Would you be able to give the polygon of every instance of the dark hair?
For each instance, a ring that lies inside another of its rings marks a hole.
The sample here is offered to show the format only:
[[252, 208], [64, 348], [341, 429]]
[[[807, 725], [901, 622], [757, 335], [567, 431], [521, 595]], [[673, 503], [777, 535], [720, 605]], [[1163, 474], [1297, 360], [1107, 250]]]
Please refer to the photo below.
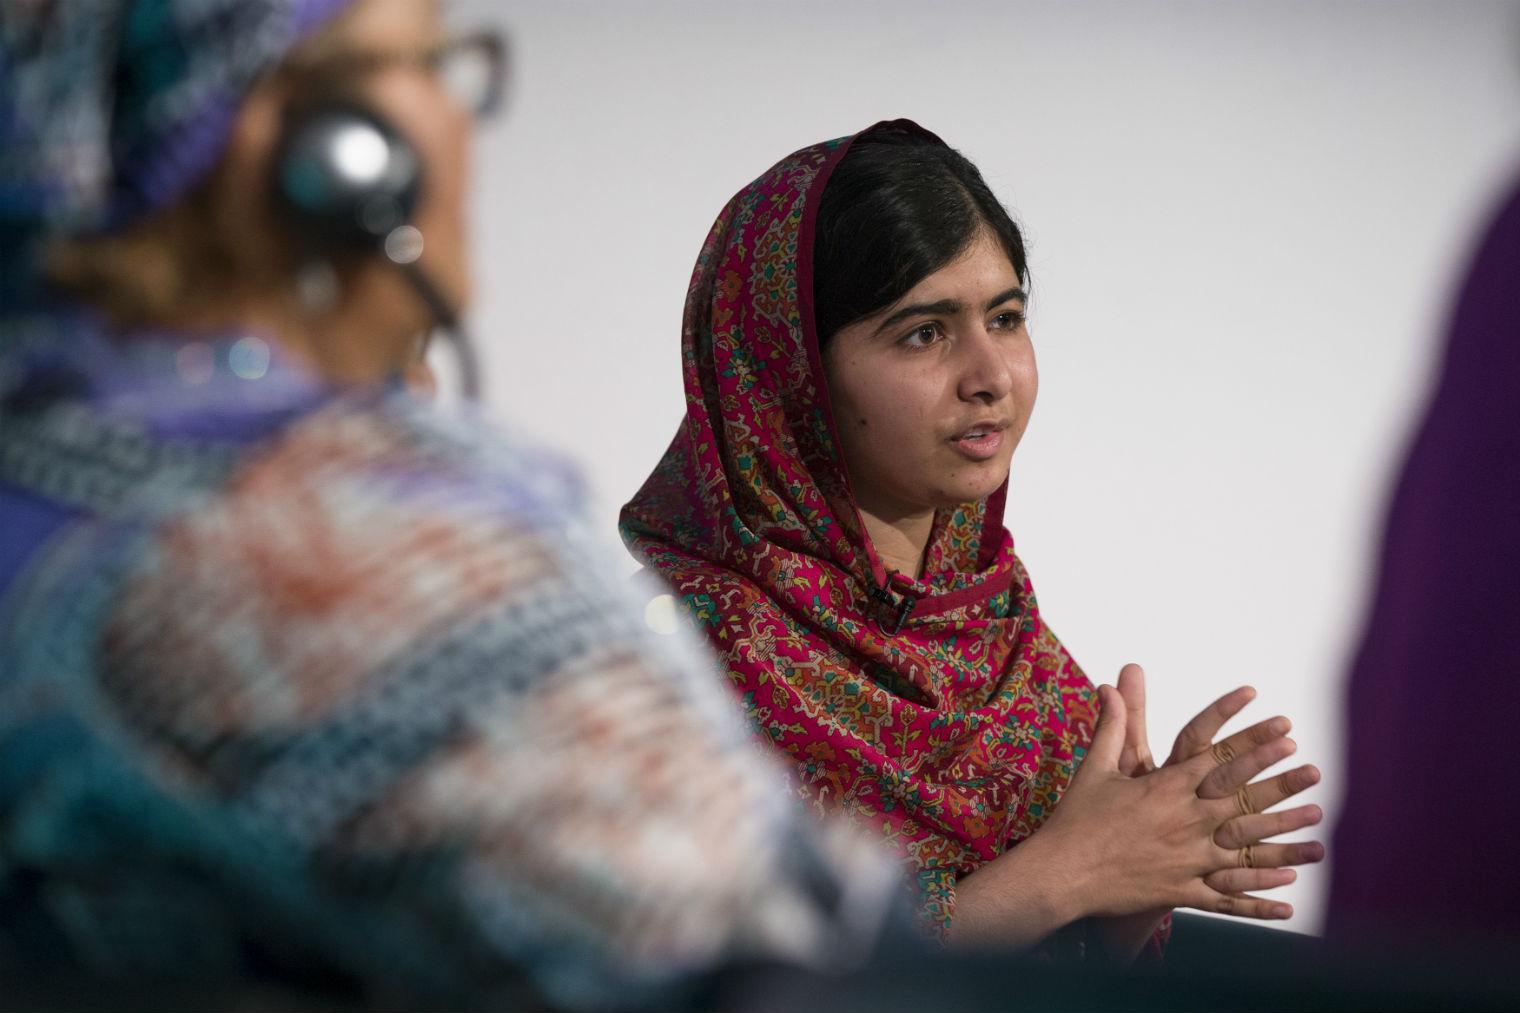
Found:
[[834, 170], [823, 191], [816, 220], [813, 277], [815, 326], [821, 348], [839, 329], [895, 303], [923, 279], [955, 259], [984, 227], [990, 230], [1004, 248], [1021, 282], [1027, 287], [1027, 267], [1023, 236], [974, 165], [961, 154], [925, 135], [887, 128], [857, 139]]

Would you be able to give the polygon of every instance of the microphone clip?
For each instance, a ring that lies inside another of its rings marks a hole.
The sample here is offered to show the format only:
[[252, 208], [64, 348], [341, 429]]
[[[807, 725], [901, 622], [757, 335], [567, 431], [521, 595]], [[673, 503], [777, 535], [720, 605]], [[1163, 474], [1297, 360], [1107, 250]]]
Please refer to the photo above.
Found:
[[888, 619], [879, 614], [876, 618], [877, 627], [888, 636], [896, 636], [907, 622], [917, 604], [917, 599], [907, 594], [902, 594], [895, 599], [891, 592], [886, 587], [871, 587], [868, 597], [885, 607]]

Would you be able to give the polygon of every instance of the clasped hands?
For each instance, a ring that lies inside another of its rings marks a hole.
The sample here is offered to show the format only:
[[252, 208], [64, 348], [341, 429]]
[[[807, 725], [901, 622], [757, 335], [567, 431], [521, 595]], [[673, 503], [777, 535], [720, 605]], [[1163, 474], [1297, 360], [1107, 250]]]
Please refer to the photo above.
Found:
[[1132, 960], [1168, 910], [1184, 907], [1261, 919], [1289, 918], [1291, 905], [1254, 896], [1252, 892], [1285, 885], [1297, 878], [1293, 866], [1318, 861], [1324, 854], [1319, 842], [1265, 843], [1268, 839], [1318, 823], [1323, 815], [1314, 804], [1277, 812], [1267, 811], [1318, 782], [1319, 772], [1308, 764], [1259, 781], [1251, 780], [1295, 751], [1286, 717], [1274, 717], [1215, 742], [1214, 737], [1256, 694], [1248, 686], [1232, 691], [1206, 708], [1182, 730], [1167, 761], [1156, 768], [1146, 739], [1143, 671], [1132, 665], [1121, 671], [1117, 687], [1099, 686], [1100, 716], [1088, 753], [1046, 823], [1019, 844], [959, 881], [950, 941], [972, 946], [1027, 947], [1077, 919], [1090, 918], [1100, 946], [1112, 960]]
[[[1155, 876], [1109, 877], [1097, 885], [1092, 915], [1157, 914], [1176, 905], [1258, 919], [1283, 919], [1292, 915], [1291, 905], [1250, 895], [1295, 881], [1294, 866], [1320, 861], [1325, 851], [1319, 842], [1265, 843], [1268, 839], [1316, 824], [1323, 818], [1319, 806], [1307, 805], [1278, 812], [1267, 811], [1319, 782], [1319, 771], [1307, 764], [1256, 782], [1251, 779], [1296, 752], [1288, 718], [1275, 716], [1215, 742], [1220, 727], [1256, 697], [1251, 687], [1240, 687], [1215, 701], [1190, 721], [1178, 735], [1170, 756], [1159, 769], [1153, 763], [1146, 736], [1144, 676], [1138, 665], [1122, 669], [1117, 687], [1099, 687], [1101, 715], [1089, 752], [1057, 814], [1075, 801], [1070, 817], [1131, 812], [1133, 832], [1120, 847], [1139, 863], [1105, 853], [1097, 867], [1151, 866]], [[1101, 850], [1114, 851], [1113, 835], [1099, 845]]]

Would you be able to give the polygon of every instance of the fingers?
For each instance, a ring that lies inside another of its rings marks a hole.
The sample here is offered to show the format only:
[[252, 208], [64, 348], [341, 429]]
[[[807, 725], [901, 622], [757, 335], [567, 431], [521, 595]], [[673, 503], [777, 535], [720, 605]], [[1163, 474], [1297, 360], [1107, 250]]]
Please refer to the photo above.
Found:
[[1226, 694], [1207, 707], [1188, 723], [1177, 736], [1169, 763], [1184, 761], [1208, 749], [1219, 729], [1255, 697], [1255, 689], [1244, 685]]
[[[1281, 870], [1293, 866], [1314, 864], [1322, 860], [1325, 853], [1323, 845], [1318, 840], [1277, 844], [1250, 844], [1234, 849], [1220, 849], [1216, 857], [1219, 867], [1215, 872], [1236, 869], [1259, 871]], [[1224, 892], [1240, 892], [1247, 890], [1265, 888], [1257, 886], [1243, 886]]]
[[1100, 769], [1117, 769], [1125, 738], [1127, 709], [1123, 698], [1115, 688], [1105, 684], [1098, 687], [1100, 714], [1085, 764], [1097, 764]]
[[1199, 910], [1259, 920], [1283, 920], [1292, 916], [1294, 910], [1290, 904], [1249, 895], [1245, 893], [1223, 893], [1201, 885], [1197, 897], [1187, 905]]
[[1282, 737], [1290, 731], [1291, 723], [1286, 717], [1279, 716], [1257, 723], [1218, 742], [1212, 744], [1207, 748], [1216, 764], [1224, 764], [1249, 752], [1256, 747]]
[[1117, 690], [1126, 703], [1127, 715], [1124, 745], [1119, 762], [1120, 770], [1130, 776], [1137, 776], [1155, 769], [1154, 761], [1149, 747], [1146, 724], [1144, 672], [1140, 665], [1128, 664], [1121, 669], [1117, 682]]
[[1231, 868], [1214, 872], [1204, 877], [1204, 884], [1221, 894], [1234, 894], [1271, 889], [1287, 885], [1295, 881], [1297, 877], [1296, 871], [1290, 868]]
[[1224, 797], [1235, 793], [1263, 771], [1296, 752], [1296, 743], [1291, 739], [1283, 737], [1274, 739], [1222, 765], [1212, 767], [1198, 784], [1197, 793], [1200, 798], [1211, 799]]
[[1233, 794], [1217, 800], [1215, 804], [1234, 810], [1236, 815], [1248, 815], [1261, 812], [1317, 784], [1320, 779], [1320, 773], [1314, 765], [1307, 764], [1270, 778], [1239, 787]]
[[1308, 805], [1278, 812], [1240, 816], [1227, 820], [1214, 834], [1215, 843], [1224, 849], [1231, 850], [1241, 848], [1281, 834], [1289, 833], [1320, 823], [1323, 818], [1323, 812], [1318, 805]]

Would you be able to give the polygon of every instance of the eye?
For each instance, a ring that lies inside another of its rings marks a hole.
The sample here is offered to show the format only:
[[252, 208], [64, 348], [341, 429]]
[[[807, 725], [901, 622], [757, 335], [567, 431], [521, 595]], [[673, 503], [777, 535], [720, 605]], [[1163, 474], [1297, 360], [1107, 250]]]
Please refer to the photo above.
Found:
[[993, 318], [992, 324], [994, 328], [1006, 330], [1016, 330], [1026, 322], [1025, 314], [1019, 310], [1007, 310], [1000, 313]]
[[943, 334], [939, 325], [935, 323], [926, 323], [918, 326], [900, 339], [900, 343], [911, 348], [925, 348], [935, 343], [943, 338]]

